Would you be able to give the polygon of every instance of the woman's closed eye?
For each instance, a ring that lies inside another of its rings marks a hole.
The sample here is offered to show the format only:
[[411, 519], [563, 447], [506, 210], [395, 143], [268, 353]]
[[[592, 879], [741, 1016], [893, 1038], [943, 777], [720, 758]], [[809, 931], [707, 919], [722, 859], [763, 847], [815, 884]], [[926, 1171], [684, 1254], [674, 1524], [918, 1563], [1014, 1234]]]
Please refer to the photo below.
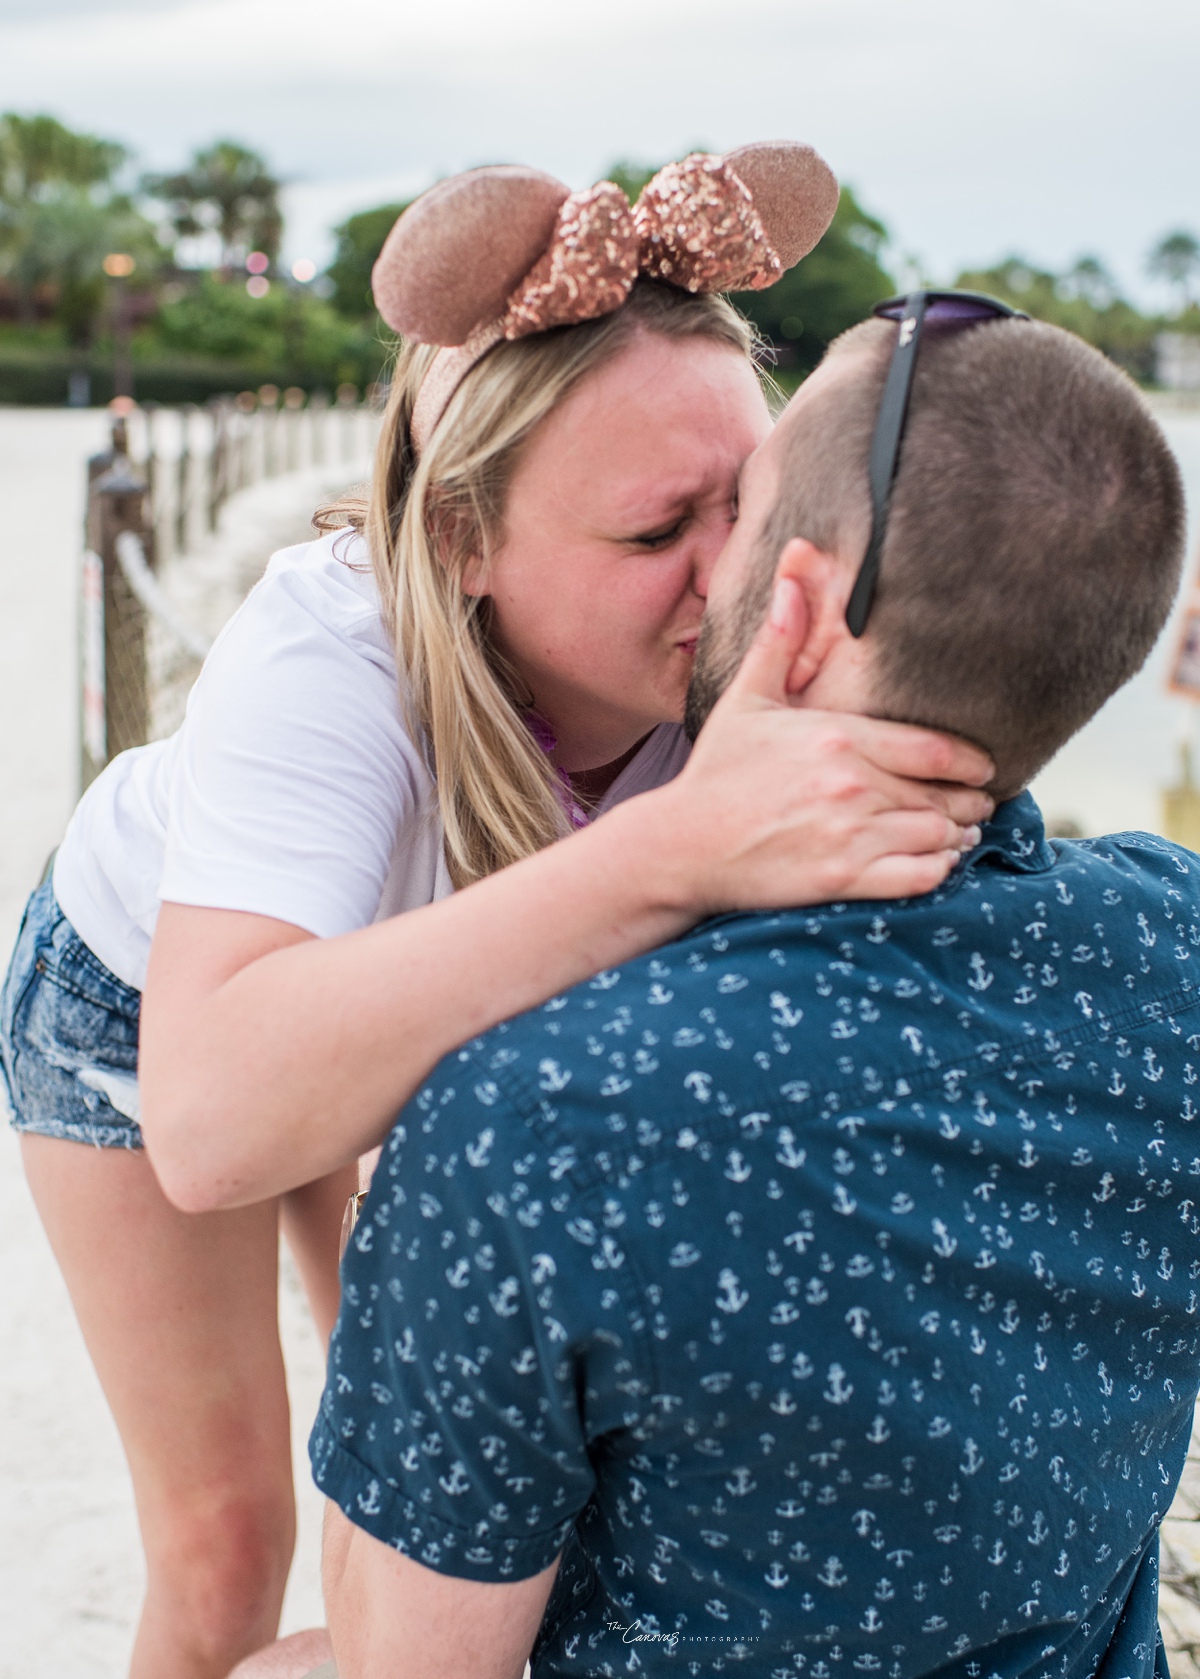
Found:
[[[635, 534], [627, 539], [629, 545], [646, 550], [653, 551], [665, 549], [681, 538], [688, 527], [698, 519], [705, 520], [711, 510], [706, 503], [688, 509], [668, 523], [657, 528]], [[728, 500], [726, 518], [730, 525], [737, 522], [739, 507], [738, 491], [736, 486]]]
[[669, 525], [653, 531], [635, 534], [630, 540], [633, 545], [650, 550], [661, 549], [669, 546], [681, 536], [688, 522], [687, 515], [675, 520]]

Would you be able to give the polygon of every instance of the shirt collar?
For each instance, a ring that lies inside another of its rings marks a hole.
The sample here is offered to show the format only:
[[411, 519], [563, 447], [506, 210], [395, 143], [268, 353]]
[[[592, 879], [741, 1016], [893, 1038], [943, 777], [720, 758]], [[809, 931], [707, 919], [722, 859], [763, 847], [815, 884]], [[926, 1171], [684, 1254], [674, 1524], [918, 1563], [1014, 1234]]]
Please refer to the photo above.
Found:
[[1042, 814], [1032, 794], [1027, 790], [1000, 805], [989, 822], [983, 827], [981, 842], [969, 855], [969, 861], [973, 866], [986, 857], [994, 857], [1000, 865], [1018, 872], [1038, 872], [1052, 867], [1057, 859], [1046, 838]]

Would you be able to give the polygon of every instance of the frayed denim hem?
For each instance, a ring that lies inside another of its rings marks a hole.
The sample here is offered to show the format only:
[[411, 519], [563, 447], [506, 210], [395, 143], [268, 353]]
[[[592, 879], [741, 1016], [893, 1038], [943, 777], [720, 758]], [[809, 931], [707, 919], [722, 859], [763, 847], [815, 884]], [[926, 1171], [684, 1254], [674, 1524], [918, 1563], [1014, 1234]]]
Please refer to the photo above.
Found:
[[107, 1124], [99, 1121], [78, 1122], [47, 1116], [23, 1118], [14, 1113], [9, 1118], [10, 1127], [20, 1134], [46, 1136], [102, 1148], [123, 1148], [133, 1153], [144, 1149], [144, 1143], [140, 1129], [136, 1124], [118, 1119], [117, 1123]]

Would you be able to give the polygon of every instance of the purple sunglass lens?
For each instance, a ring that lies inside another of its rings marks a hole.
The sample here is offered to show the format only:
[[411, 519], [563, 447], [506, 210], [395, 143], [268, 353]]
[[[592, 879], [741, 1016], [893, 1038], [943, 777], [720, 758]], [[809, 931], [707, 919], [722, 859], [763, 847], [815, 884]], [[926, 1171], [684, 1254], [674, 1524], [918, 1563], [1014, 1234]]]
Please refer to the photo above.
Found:
[[[967, 294], [934, 294], [927, 297], [924, 319], [927, 324], [949, 324], [1007, 317], [1016, 313], [997, 301]], [[897, 298], [879, 306], [873, 311], [877, 316], [897, 321], [904, 319], [908, 298]]]
[[932, 299], [927, 307], [925, 318], [927, 323], [952, 322], [1001, 317], [1005, 312], [987, 303], [968, 299], [946, 299]]

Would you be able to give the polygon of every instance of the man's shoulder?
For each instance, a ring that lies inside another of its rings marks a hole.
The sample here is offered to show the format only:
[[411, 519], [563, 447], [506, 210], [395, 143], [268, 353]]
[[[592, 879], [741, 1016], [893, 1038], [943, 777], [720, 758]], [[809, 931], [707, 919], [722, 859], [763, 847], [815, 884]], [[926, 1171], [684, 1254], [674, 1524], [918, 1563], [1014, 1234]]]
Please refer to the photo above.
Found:
[[947, 1068], [992, 1064], [1066, 1041], [1173, 1019], [1200, 1001], [1200, 858], [1151, 834], [1119, 834], [1079, 842], [1039, 841], [1040, 851], [1023, 856], [1018, 845], [982, 846], [939, 891], [915, 900], [826, 905], [804, 910], [717, 918], [668, 945], [600, 974], [488, 1033], [449, 1057], [419, 1102], [440, 1103], [447, 1085], [459, 1086], [458, 1127], [500, 1137], [488, 1114], [503, 1107], [525, 1121], [519, 1133], [507, 1129], [505, 1148], [618, 1160], [667, 1126], [733, 1131], [757, 1111], [810, 1112], [826, 1103], [944, 1082]]
[[1140, 830], [1122, 830], [1090, 838], [1052, 840], [1048, 842], [1061, 866], [1073, 864], [1096, 870], [1112, 868], [1125, 872], [1131, 871], [1142, 877], [1146, 886], [1169, 879], [1190, 881], [1192, 891], [1200, 898], [1200, 856], [1182, 845], [1156, 834]]

